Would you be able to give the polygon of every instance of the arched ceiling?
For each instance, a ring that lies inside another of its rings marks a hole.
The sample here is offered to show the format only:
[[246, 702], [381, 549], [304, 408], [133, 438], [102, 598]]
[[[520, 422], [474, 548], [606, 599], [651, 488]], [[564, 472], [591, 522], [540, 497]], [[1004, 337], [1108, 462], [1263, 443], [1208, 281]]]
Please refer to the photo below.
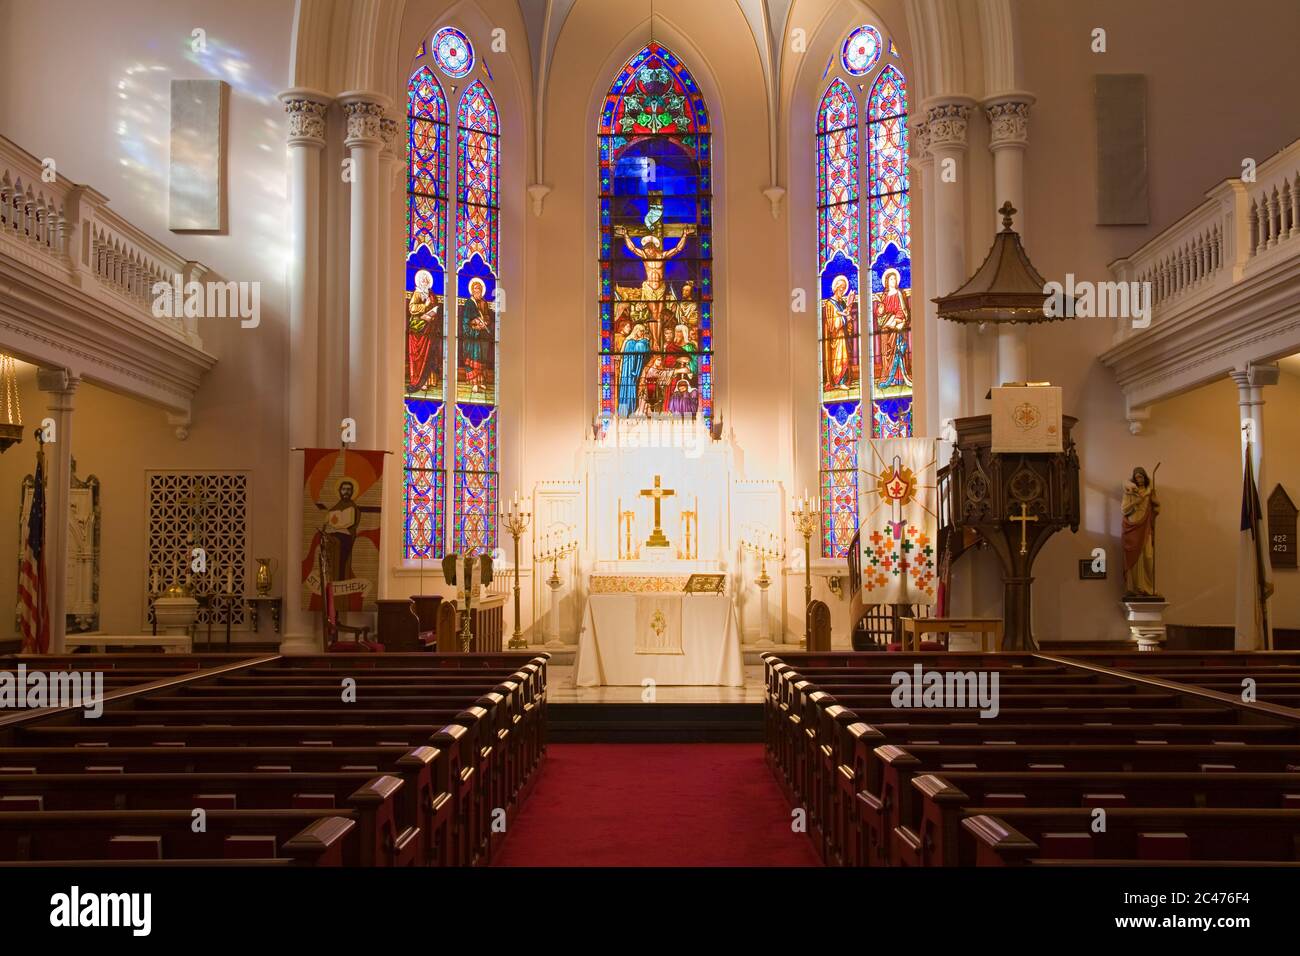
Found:
[[[384, 90], [385, 64], [398, 54], [397, 45], [408, 0], [314, 0], [296, 5], [293, 39], [292, 85], [335, 95], [346, 90]], [[1009, 0], [976, 0], [977, 42], [982, 59], [983, 76], [973, 80], [965, 76], [961, 0], [904, 0], [912, 58], [919, 72], [918, 89], [924, 97], [938, 97], [962, 94], [983, 97], [1015, 89], [1019, 71], [1015, 18]], [[778, 133], [786, 35], [797, 0], [729, 0], [739, 6], [754, 43], [762, 71], [769, 128], [771, 187], [777, 189]], [[515, 0], [525, 29], [529, 54], [536, 183], [541, 179], [541, 146], [538, 131], [545, 130], [543, 114], [552, 59], [567, 19], [579, 0]], [[983, 89], [966, 89], [974, 82]], [[857, 0], [866, 11], [866, 0]]]

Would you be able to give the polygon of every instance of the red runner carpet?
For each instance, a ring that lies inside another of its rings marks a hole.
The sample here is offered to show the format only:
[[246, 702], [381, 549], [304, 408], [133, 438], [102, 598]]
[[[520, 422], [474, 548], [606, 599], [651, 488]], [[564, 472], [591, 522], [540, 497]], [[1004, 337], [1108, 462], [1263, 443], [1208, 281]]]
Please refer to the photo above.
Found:
[[792, 815], [764, 759], [761, 744], [550, 744], [539, 782], [514, 822], [494, 865], [503, 866], [818, 866], [820, 861], [807, 835], [791, 831]]

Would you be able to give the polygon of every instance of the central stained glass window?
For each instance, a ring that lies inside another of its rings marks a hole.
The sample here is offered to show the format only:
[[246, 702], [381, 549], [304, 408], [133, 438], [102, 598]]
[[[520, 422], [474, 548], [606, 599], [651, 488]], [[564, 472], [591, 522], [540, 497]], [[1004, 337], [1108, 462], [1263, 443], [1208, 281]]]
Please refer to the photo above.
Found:
[[599, 119], [599, 209], [600, 331], [599, 352], [600, 416], [606, 427], [614, 418], [677, 417], [712, 423], [714, 394], [712, 337], [713, 329], [712, 234], [710, 129], [704, 97], [684, 64], [669, 49], [652, 42], [629, 60], [616, 77], [606, 97]]
[[[409, 559], [438, 558], [450, 549], [469, 554], [494, 550], [497, 543], [498, 479], [498, 288], [500, 269], [500, 185], [501, 165], [499, 113], [485, 82], [476, 78], [460, 90], [453, 122], [443, 88], [431, 68], [422, 65], [409, 77], [408, 92], [407, 242], [405, 299], [404, 452], [404, 556]], [[438, 67], [454, 77], [468, 75], [475, 61], [472, 45], [461, 32], [444, 27], [431, 42]], [[455, 223], [452, 246], [448, 241], [448, 223]], [[451, 523], [447, 523], [449, 486]]]
[[[844, 557], [858, 525], [858, 448], [864, 433], [873, 439], [912, 435], [913, 380], [909, 184], [907, 156], [907, 94], [904, 76], [895, 64], [886, 64], [869, 80], [883, 44], [874, 26], [854, 29], [841, 50], [842, 75], [831, 78], [819, 104], [816, 123], [818, 314], [820, 385], [820, 434], [821, 552], [824, 557]], [[865, 336], [860, 326], [863, 314], [869, 322]], [[865, 112], [859, 109], [859, 92], [865, 95]]]

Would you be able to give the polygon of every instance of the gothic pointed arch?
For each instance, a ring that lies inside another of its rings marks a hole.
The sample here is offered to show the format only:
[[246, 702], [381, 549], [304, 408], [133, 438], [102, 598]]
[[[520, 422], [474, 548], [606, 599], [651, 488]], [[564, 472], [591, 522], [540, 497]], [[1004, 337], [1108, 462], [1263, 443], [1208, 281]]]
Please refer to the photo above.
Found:
[[658, 416], [697, 419], [710, 426], [714, 410], [711, 132], [705, 98], [684, 62], [665, 46], [653, 41], [628, 60], [613, 80], [598, 119], [599, 311], [599, 416], [606, 428], [617, 419]]

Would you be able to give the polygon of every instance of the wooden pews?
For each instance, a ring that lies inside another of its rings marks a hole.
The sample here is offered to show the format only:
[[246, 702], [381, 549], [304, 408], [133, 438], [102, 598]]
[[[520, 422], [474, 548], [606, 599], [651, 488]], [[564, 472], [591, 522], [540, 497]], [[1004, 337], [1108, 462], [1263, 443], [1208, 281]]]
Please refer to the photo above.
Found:
[[[167, 655], [166, 668], [154, 657], [110, 662], [136, 682], [112, 689], [98, 718], [72, 708], [0, 715], [0, 866], [106, 862], [212, 864], [233, 860], [261, 865], [473, 865], [487, 863], [503, 837], [503, 826], [526, 797], [545, 752], [546, 658], [517, 654], [421, 654], [340, 654], [287, 658], [274, 655], [236, 661], [215, 655]], [[76, 668], [84, 654], [55, 665]]]
[[[1145, 863], [1194, 861], [1300, 863], [1300, 712], [1287, 706], [1299, 696], [1300, 658], [1286, 654], [1128, 654], [1085, 652], [1066, 656], [1055, 654], [859, 654], [765, 655], [765, 744], [769, 763], [791, 801], [807, 813], [807, 829], [828, 863], [851, 865], [1057, 865], [1073, 860]], [[911, 696], [896, 698], [897, 673], [914, 682], [918, 663], [922, 674], [939, 672], [953, 689], [997, 686], [996, 705], [937, 693], [932, 707]]]

